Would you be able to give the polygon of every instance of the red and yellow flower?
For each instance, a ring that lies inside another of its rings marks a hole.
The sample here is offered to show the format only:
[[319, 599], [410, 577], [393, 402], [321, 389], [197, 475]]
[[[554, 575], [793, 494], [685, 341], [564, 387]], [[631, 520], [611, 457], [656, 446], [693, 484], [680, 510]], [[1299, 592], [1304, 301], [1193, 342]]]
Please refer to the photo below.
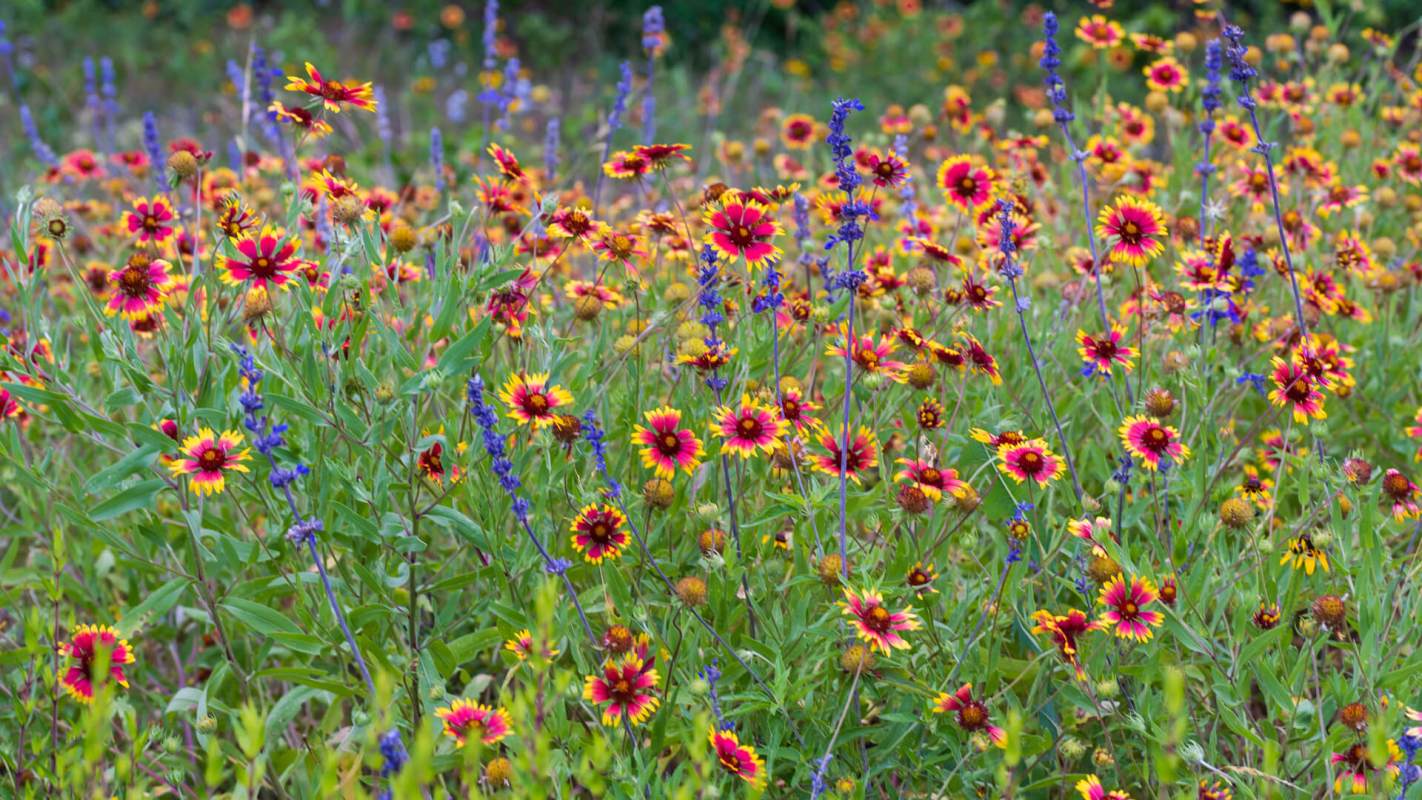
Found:
[[[96, 684], [111, 681], [126, 689], [129, 684], [123, 667], [136, 661], [133, 649], [112, 627], [103, 625], [80, 625], [73, 633], [68, 641], [57, 644], [58, 654], [69, 662], [61, 666], [58, 675], [59, 683], [70, 696], [82, 703], [92, 703]], [[96, 674], [101, 659], [100, 652], [107, 652], [107, 676]]]
[[548, 231], [553, 236], [587, 243], [592, 241], [600, 232], [602, 225], [591, 216], [584, 208], [575, 207], [560, 207], [554, 211], [549, 220]]
[[1113, 631], [1118, 638], [1131, 639], [1141, 642], [1149, 641], [1152, 636], [1152, 629], [1163, 625], [1164, 615], [1149, 608], [1159, 600], [1159, 595], [1151, 581], [1146, 578], [1134, 577], [1127, 581], [1121, 574], [1117, 574], [1101, 588], [1098, 601], [1107, 607], [1099, 619], [1103, 626]]
[[740, 743], [736, 734], [730, 730], [721, 730], [712, 724], [709, 733], [710, 743], [717, 756], [718, 763], [728, 772], [751, 784], [756, 789], [763, 789], [767, 783], [764, 761], [757, 753], [753, 746]]
[[619, 180], [632, 181], [639, 180], [651, 171], [651, 164], [638, 153], [631, 151], [617, 151], [611, 155], [608, 161], [603, 164], [603, 172], [609, 177]]
[[325, 110], [335, 113], [340, 113], [345, 105], [371, 112], [377, 111], [377, 102], [374, 96], [373, 85], [368, 82], [354, 82], [346, 83], [325, 79], [317, 69], [309, 61], [304, 64], [307, 77], [289, 76], [285, 90], [303, 92], [320, 100]]
[[849, 440], [847, 452], [843, 448], [843, 436], [832, 433], [828, 428], [821, 429], [816, 439], [825, 452], [817, 452], [811, 455], [811, 462], [816, 471], [836, 477], [843, 475], [857, 484], [861, 482], [861, 475], [878, 466], [878, 443], [875, 434], [864, 426], [860, 426], [853, 438]]
[[250, 459], [250, 449], [239, 449], [243, 443], [243, 436], [237, 432], [228, 430], [219, 435], [209, 428], [201, 427], [196, 435], [186, 437], [182, 443], [180, 456], [167, 465], [175, 477], [186, 475], [190, 476], [190, 483], [199, 494], [219, 494], [225, 489], [225, 477], [228, 472], [249, 472], [248, 467], [244, 463]]
[[573, 404], [572, 395], [565, 389], [556, 385], [549, 386], [547, 373], [527, 374], [517, 373], [510, 376], [499, 393], [499, 398], [508, 408], [507, 415], [520, 424], [538, 430], [553, 424], [558, 414], [557, 410]]
[[7, 389], [0, 388], [0, 421], [6, 420], [19, 417], [23, 411]]
[[1156, 418], [1138, 415], [1126, 418], [1117, 431], [1124, 448], [1146, 469], [1154, 472], [1159, 469], [1163, 459], [1168, 459], [1173, 464], [1178, 464], [1189, 457], [1190, 449], [1182, 443], [1178, 432], [1174, 427], [1163, 425]]
[[966, 495], [970, 487], [966, 482], [960, 479], [957, 470], [950, 468], [941, 468], [930, 462], [913, 459], [901, 459], [895, 461], [905, 467], [895, 475], [895, 479], [917, 486], [931, 500], [936, 502], [942, 499], [945, 494], [961, 497]]
[[786, 385], [783, 381], [779, 405], [781, 416], [791, 427], [796, 433], [803, 433], [808, 430], [816, 429], [820, 424], [819, 420], [810, 415], [821, 408], [819, 404], [806, 398], [802, 389], [797, 385]]
[[285, 289], [286, 285], [305, 262], [295, 256], [299, 241], [297, 237], [286, 237], [284, 230], [267, 225], [256, 235], [247, 235], [235, 241], [237, 256], [219, 256], [216, 260], [216, 267], [224, 283], [236, 286], [250, 280], [253, 288], [270, 289], [273, 285]]
[[721, 450], [721, 454], [734, 454], [748, 459], [759, 450], [769, 454], [773, 451], [777, 442], [786, 432], [788, 426], [774, 409], [751, 399], [750, 394], [744, 394], [738, 407], [721, 406], [715, 413], [713, 423], [715, 432], [724, 440]]
[[1271, 377], [1274, 387], [1269, 393], [1269, 398], [1274, 405], [1291, 407], [1294, 420], [1305, 425], [1311, 418], [1322, 419], [1327, 416], [1324, 406], [1324, 395], [1315, 387], [1315, 383], [1304, 368], [1296, 364], [1275, 356], [1271, 362], [1273, 367]]
[[584, 555], [585, 561], [595, 564], [601, 563], [604, 559], [616, 559], [629, 541], [629, 535], [623, 528], [626, 522], [625, 516], [614, 505], [604, 503], [600, 504], [589, 504], [583, 507], [570, 525], [570, 529], [573, 533], [571, 540], [573, 548]]
[[858, 593], [846, 586], [843, 590], [846, 599], [839, 602], [843, 614], [851, 619], [856, 635], [873, 649], [887, 655], [895, 649], [909, 649], [910, 645], [898, 632], [917, 630], [921, 624], [910, 607], [897, 612], [890, 612], [884, 605], [884, 598], [878, 590], [868, 589]]
[[592, 240], [591, 248], [601, 260], [620, 264], [634, 275], [638, 272], [638, 261], [648, 255], [641, 247], [638, 235], [614, 230], [604, 223], [598, 223], [598, 232]]
[[462, 473], [458, 465], [446, 467], [443, 456], [443, 443], [435, 441], [417, 457], [417, 466], [427, 478], [442, 485], [447, 478], [453, 483], [457, 483], [462, 477]]
[[997, 176], [990, 168], [980, 165], [972, 156], [960, 155], [947, 159], [939, 166], [936, 177], [937, 185], [950, 205], [967, 214], [974, 213], [990, 204], [995, 196]]
[[908, 165], [892, 151], [883, 153], [876, 150], [870, 152], [865, 162], [865, 166], [874, 184], [882, 188], [890, 188], [899, 186], [908, 180]]
[[1076, 609], [1069, 609], [1065, 615], [1058, 615], [1046, 610], [1040, 610], [1031, 615], [1035, 624], [1032, 629], [1033, 633], [1047, 634], [1056, 646], [1062, 659], [1072, 666], [1078, 680], [1086, 680], [1086, 672], [1080, 659], [1078, 638], [1087, 633], [1104, 629], [1102, 623], [1092, 619], [1083, 611]]
[[636, 653], [628, 653], [619, 661], [605, 660], [601, 675], [586, 676], [583, 697], [590, 702], [606, 706], [602, 711], [601, 722], [607, 726], [615, 726], [624, 717], [633, 725], [643, 723], [658, 707], [660, 701], [654, 692], [659, 681], [658, 673], [653, 668], [654, 658], [644, 658]]
[[1399, 773], [1403, 755], [1395, 740], [1388, 739], [1386, 760], [1380, 765], [1374, 763], [1367, 743], [1359, 741], [1343, 752], [1331, 754], [1330, 761], [1338, 770], [1333, 785], [1333, 791], [1339, 793], [1347, 792], [1356, 795], [1369, 794], [1369, 780], [1371, 775], [1383, 772], [1393, 777]]
[[1274, 480], [1261, 475], [1257, 467], [1248, 464], [1243, 467], [1244, 478], [1236, 487], [1235, 491], [1241, 496], [1251, 501], [1261, 509], [1267, 509], [1272, 503]]
[[1391, 467], [1384, 474], [1380, 483], [1384, 504], [1390, 504], [1390, 511], [1395, 520], [1400, 521], [1422, 517], [1422, 509], [1418, 506], [1419, 490], [1417, 484], [1399, 470]]
[[1100, 14], [1084, 16], [1079, 20], [1075, 30], [1076, 36], [1096, 50], [1108, 50], [1120, 44], [1124, 38], [1124, 31], [1120, 24]]
[[1110, 260], [1140, 267], [1163, 252], [1167, 233], [1163, 215], [1159, 207], [1151, 201], [1142, 197], [1128, 196], [1118, 198], [1114, 205], [1104, 206], [1099, 215], [1096, 231], [1106, 250], [1106, 255]]
[[986, 375], [993, 385], [1000, 385], [1002, 381], [1001, 373], [996, 360], [975, 337], [967, 333], [963, 333], [963, 352], [968, 368], [975, 374]]
[[931, 708], [933, 713], [955, 713], [958, 726], [969, 733], [983, 732], [998, 748], [1005, 748], [1007, 744], [1006, 732], [1001, 728], [992, 724], [987, 706], [982, 701], [972, 698], [972, 683], [965, 683], [954, 693], [941, 693], [932, 701]]
[[774, 237], [784, 232], [779, 223], [770, 217], [766, 208], [753, 200], [738, 200], [727, 203], [717, 209], [708, 209], [704, 218], [710, 230], [706, 232], [704, 241], [723, 257], [730, 260], [744, 259], [748, 266], [754, 267], [770, 259], [778, 258], [782, 252], [773, 243]]
[[[536, 643], [530, 630], [524, 628], [503, 643], [503, 649], [511, 653], [520, 661], [525, 661], [536, 654]], [[558, 655], [558, 650], [545, 643], [542, 649], [543, 657], [550, 659]]]
[[676, 143], [678, 144], [661, 144], [639, 145], [634, 148], [634, 153], [647, 163], [650, 170], [656, 172], [664, 170], [671, 166], [674, 161], [690, 161], [690, 157], [685, 153], [691, 149], [691, 145]]
[[919, 594], [930, 593], [935, 594], [939, 591], [932, 586], [938, 575], [932, 561], [925, 565], [921, 562], [916, 562], [906, 573], [905, 583], [910, 589]]
[[140, 253], [134, 253], [124, 266], [109, 273], [107, 279], [114, 289], [105, 307], [105, 313], [111, 316], [117, 314], [126, 320], [135, 321], [146, 319], [161, 309], [174, 282], [169, 273], [169, 263], [161, 259], [151, 259]]
[[1105, 790], [1098, 776], [1093, 774], [1079, 781], [1075, 787], [1081, 796], [1082, 800], [1132, 800], [1129, 794], [1120, 790]]
[[[1418, 406], [1415, 413], [1413, 413], [1412, 418], [1413, 425], [1409, 425], [1404, 428], [1404, 432], [1412, 439], [1422, 439], [1422, 406]], [[1422, 460], [1422, 445], [1418, 445], [1418, 452], [1412, 456], [1412, 460]]]
[[1067, 529], [1072, 536], [1088, 543], [1092, 546], [1094, 552], [1105, 552], [1097, 536], [1106, 536], [1115, 541], [1111, 519], [1099, 516], [1094, 518], [1085, 517], [1069, 520], [1067, 524]]
[[294, 125], [306, 131], [306, 136], [313, 140], [318, 140], [332, 133], [333, 129], [329, 123], [312, 114], [310, 110], [300, 107], [288, 107], [278, 100], [273, 100], [268, 107], [268, 111], [275, 115], [276, 120], [281, 123]]
[[468, 741], [476, 739], [485, 745], [492, 745], [511, 734], [512, 720], [510, 712], [463, 699], [455, 699], [450, 706], [438, 708], [434, 714], [443, 722], [443, 733], [454, 739], [457, 746], [463, 746]]
[[805, 114], [793, 114], [786, 117], [782, 123], [781, 132], [781, 139], [787, 148], [802, 150], [809, 149], [816, 140], [816, 124], [813, 118]]
[[659, 478], [671, 479], [679, 468], [688, 475], [696, 469], [704, 452], [701, 440], [691, 430], [680, 427], [681, 411], [665, 406], [644, 413], [648, 427], [636, 425], [632, 441], [643, 446], [639, 452], [644, 466], [653, 469]]
[[149, 198], [140, 197], [133, 201], [132, 209], [123, 213], [122, 224], [138, 244], [164, 245], [175, 237], [177, 229], [173, 223], [176, 218], [173, 208], [167, 199], [159, 194]]
[[526, 180], [527, 176], [515, 154], [496, 143], [490, 143], [487, 149], [488, 154], [493, 158], [499, 170], [500, 175], [507, 181], [518, 183]]
[[1125, 328], [1117, 324], [1112, 324], [1110, 331], [1106, 336], [1098, 337], [1092, 336], [1081, 330], [1077, 331], [1078, 352], [1085, 365], [1084, 373], [1088, 375], [1097, 374], [1103, 377], [1110, 375], [1113, 365], [1120, 365], [1124, 371], [1129, 372], [1133, 369], [1133, 360], [1137, 350], [1123, 343]]
[[1165, 56], [1146, 66], [1143, 70], [1148, 87], [1155, 91], [1173, 93], [1180, 93], [1188, 82], [1188, 72], [1177, 60], [1169, 56]]
[[[905, 362], [892, 358], [895, 342], [891, 336], [881, 334], [877, 340], [871, 335], [855, 336], [851, 343], [851, 358], [861, 371], [868, 374], [880, 373], [894, 381], [902, 383], [908, 366]], [[849, 340], [847, 326], [841, 324], [832, 328], [827, 333], [828, 343], [826, 354], [833, 357], [843, 358], [846, 352], [845, 343]]]
[[1011, 477], [1019, 484], [1030, 480], [1043, 487], [1066, 472], [1065, 462], [1052, 452], [1045, 441], [1039, 438], [1017, 443], [1003, 443], [997, 447], [998, 469]]

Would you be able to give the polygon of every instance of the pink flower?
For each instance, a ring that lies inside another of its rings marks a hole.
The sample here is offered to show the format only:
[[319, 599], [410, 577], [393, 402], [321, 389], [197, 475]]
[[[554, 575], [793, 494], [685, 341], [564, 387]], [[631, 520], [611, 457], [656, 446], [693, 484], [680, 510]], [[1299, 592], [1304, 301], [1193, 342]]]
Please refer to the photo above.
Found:
[[753, 201], [727, 202], [720, 210], [708, 211], [706, 221], [711, 230], [705, 235], [705, 242], [727, 259], [734, 260], [743, 258], [748, 265], [753, 267], [771, 258], [779, 256], [781, 251], [772, 242], [773, 238], [782, 232], [780, 225], [769, 217], [766, 208]]
[[1100, 618], [1101, 622], [1114, 629], [1115, 634], [1120, 638], [1134, 639], [1140, 642], [1147, 642], [1152, 636], [1152, 629], [1163, 624], [1163, 614], [1147, 609], [1158, 600], [1158, 593], [1147, 578], [1133, 578], [1128, 582], [1119, 574], [1100, 589], [1099, 602], [1109, 607]]
[[846, 599], [839, 603], [845, 615], [851, 618], [858, 637], [868, 643], [872, 649], [888, 654], [894, 649], [909, 649], [910, 645], [898, 632], [909, 630], [917, 630], [921, 625], [912, 610], [907, 608], [898, 612], [890, 612], [884, 605], [882, 594], [872, 589], [866, 589], [860, 594], [847, 587], [843, 590]]

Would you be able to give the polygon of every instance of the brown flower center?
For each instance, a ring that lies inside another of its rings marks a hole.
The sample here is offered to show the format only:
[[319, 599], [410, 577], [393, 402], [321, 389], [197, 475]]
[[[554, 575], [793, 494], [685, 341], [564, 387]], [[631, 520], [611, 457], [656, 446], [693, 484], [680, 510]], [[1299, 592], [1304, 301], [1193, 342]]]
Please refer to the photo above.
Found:
[[132, 297], [137, 297], [146, 293], [150, 285], [149, 277], [145, 269], [131, 265], [123, 270], [120, 280], [121, 287], [125, 294]]
[[224, 466], [226, 459], [225, 453], [215, 448], [210, 448], [196, 458], [200, 468], [204, 471], [215, 471], [220, 469]]
[[887, 632], [891, 628], [892, 619], [891, 615], [883, 606], [875, 606], [865, 615], [865, 624], [870, 628], [876, 632], [881, 633]]
[[987, 710], [981, 702], [971, 701], [961, 706], [958, 715], [959, 723], [964, 729], [975, 730], [986, 724], [988, 717]]

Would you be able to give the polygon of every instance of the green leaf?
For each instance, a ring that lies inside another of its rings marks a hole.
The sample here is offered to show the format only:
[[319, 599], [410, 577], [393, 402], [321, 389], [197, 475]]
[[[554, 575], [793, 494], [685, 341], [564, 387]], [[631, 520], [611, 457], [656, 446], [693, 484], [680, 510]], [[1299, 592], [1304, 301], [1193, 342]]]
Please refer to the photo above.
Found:
[[299, 627], [286, 616], [269, 607], [242, 598], [231, 598], [220, 605], [246, 626], [275, 640], [298, 652], [313, 655], [322, 651], [321, 642], [314, 637], [302, 632]]
[[188, 585], [187, 578], [174, 578], [152, 592], [140, 603], [122, 614], [116, 627], [122, 636], [131, 636], [138, 632], [150, 619], [163, 615], [175, 605]]
[[151, 479], [135, 484], [93, 507], [88, 513], [89, 517], [98, 523], [144, 507], [151, 507], [154, 496], [167, 486], [161, 479]]
[[486, 316], [467, 334], [445, 349], [437, 364], [436, 369], [447, 375], [463, 374], [473, 362], [469, 357], [475, 350], [481, 346], [489, 332], [491, 318]]
[[113, 464], [93, 474], [85, 483], [83, 488], [84, 494], [94, 494], [100, 490], [112, 487], [126, 478], [150, 465], [159, 449], [146, 444]]
[[448, 677], [458, 665], [453, 652], [443, 641], [433, 640], [426, 643], [438, 671], [442, 677]]
[[447, 506], [437, 506], [426, 513], [426, 517], [453, 531], [473, 544], [484, 549], [490, 549], [485, 532], [470, 518], [454, 508]]
[[266, 738], [268, 742], [276, 741], [279, 734], [295, 717], [309, 700], [317, 699], [329, 704], [332, 698], [329, 693], [307, 686], [302, 686], [287, 692], [268, 710], [265, 723]]

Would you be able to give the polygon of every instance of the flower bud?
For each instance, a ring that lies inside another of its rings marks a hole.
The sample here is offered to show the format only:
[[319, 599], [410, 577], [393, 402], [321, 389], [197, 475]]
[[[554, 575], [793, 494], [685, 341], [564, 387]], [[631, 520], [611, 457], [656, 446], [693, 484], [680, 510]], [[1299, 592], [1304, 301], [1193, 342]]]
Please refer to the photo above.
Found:
[[686, 576], [679, 580], [675, 586], [677, 596], [686, 605], [693, 608], [703, 605], [707, 598], [707, 586], [704, 580], [696, 576]]
[[1239, 497], [1231, 497], [1222, 503], [1219, 511], [1220, 521], [1227, 527], [1234, 529], [1240, 529], [1247, 525], [1254, 517], [1254, 505], [1247, 500]]
[[1158, 418], [1167, 418], [1173, 413], [1175, 406], [1175, 400], [1171, 392], [1161, 387], [1155, 387], [1148, 391], [1145, 397], [1145, 405], [1149, 414]]
[[408, 225], [401, 223], [396, 225], [390, 233], [389, 242], [396, 252], [403, 254], [413, 249], [418, 244], [418, 237], [415, 231]]
[[361, 220], [366, 210], [364, 205], [358, 197], [349, 195], [343, 197], [334, 204], [331, 209], [332, 218], [338, 223], [345, 225], [353, 225]]
[[1322, 595], [1315, 599], [1311, 607], [1312, 616], [1320, 623], [1334, 630], [1340, 630], [1346, 625], [1347, 617], [1347, 608], [1346, 603], [1340, 596], [1328, 594]]
[[643, 490], [644, 500], [651, 509], [664, 510], [672, 505], [675, 499], [675, 490], [671, 482], [658, 478], [649, 479], [644, 485]]
[[178, 150], [169, 156], [167, 163], [169, 170], [180, 179], [188, 179], [197, 174], [199, 164], [196, 158], [192, 153], [185, 150]]
[[931, 364], [923, 361], [917, 361], [908, 368], [907, 381], [913, 388], [923, 390], [932, 386], [936, 378], [935, 372]]
[[843, 652], [840, 661], [842, 669], [851, 674], [862, 674], [874, 668], [875, 659], [872, 651], [858, 643], [849, 645]]
[[508, 758], [501, 757], [490, 759], [485, 766], [485, 779], [491, 786], [500, 787], [508, 784], [512, 776], [512, 765]]

